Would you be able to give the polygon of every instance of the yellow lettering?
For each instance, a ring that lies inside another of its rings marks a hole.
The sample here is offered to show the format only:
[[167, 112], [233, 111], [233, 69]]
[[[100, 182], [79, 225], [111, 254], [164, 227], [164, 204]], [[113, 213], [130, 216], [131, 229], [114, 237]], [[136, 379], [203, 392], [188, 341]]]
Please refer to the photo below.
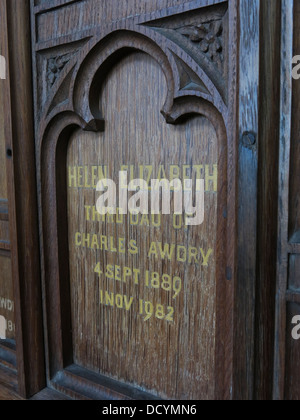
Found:
[[86, 221], [90, 221], [90, 214], [91, 206], [85, 206], [86, 216]]
[[81, 245], [81, 233], [77, 232], [75, 235], [75, 245], [78, 247], [82, 246]]
[[82, 245], [83, 247], [87, 247], [88, 248], [90, 244], [90, 234], [82, 234], [83, 238], [82, 241]]
[[198, 249], [194, 247], [189, 247], [189, 262], [191, 265], [193, 258], [195, 263], [198, 263]]
[[92, 172], [92, 188], [96, 189], [98, 181], [97, 177], [98, 167], [96, 166], [92, 166], [91, 170]]
[[[213, 172], [211, 175], [211, 165], [205, 165], [205, 187], [206, 191], [212, 191], [217, 192], [218, 186], [218, 165], [214, 164], [216, 165], [212, 165], [213, 167]], [[213, 185], [213, 189], [211, 189], [211, 182]]]
[[108, 251], [108, 241], [106, 236], [102, 235], [101, 235], [100, 239], [101, 249], [102, 250]]
[[84, 168], [82, 166], [78, 166], [77, 169], [78, 185], [79, 188], [83, 188], [84, 184], [83, 185], [84, 172]]
[[183, 165], [183, 180], [189, 179], [191, 178], [189, 173], [188, 175], [188, 173], [190, 170], [191, 169], [189, 165]]
[[117, 208], [116, 217], [116, 224], [123, 224], [123, 221], [124, 219], [122, 214], [120, 214], [120, 210], [121, 209]]
[[176, 247], [176, 245], [172, 244], [170, 250], [170, 246], [169, 244], [165, 244], [164, 246], [164, 250], [162, 250], [162, 243], [158, 242], [159, 249], [161, 256], [162, 259], [168, 258], [171, 262], [173, 254]]
[[[177, 261], [180, 262], [186, 262], [187, 258], [187, 252], [185, 247], [179, 245], [177, 248]], [[182, 256], [181, 254], [182, 252]]]
[[72, 188], [77, 188], [77, 174], [76, 167], [69, 167], [69, 187]]
[[139, 284], [139, 280], [140, 270], [138, 269], [133, 269], [134, 275], [134, 281], [137, 286]]
[[130, 213], [130, 224], [134, 226], [138, 225], [139, 221], [139, 217], [138, 215], [134, 213]]
[[97, 211], [96, 206], [93, 206], [92, 209], [92, 221], [96, 221], [101, 222], [99, 221], [105, 222], [105, 215], [99, 215], [101, 214]]
[[122, 281], [121, 276], [121, 267], [117, 265], [115, 267], [115, 280], [118, 281]]
[[140, 225], [143, 226], [143, 225], [150, 226], [149, 218], [147, 214], [143, 214], [141, 218], [141, 220]]
[[95, 234], [94, 233], [91, 245], [92, 250], [93, 249], [99, 249], [99, 247], [98, 236]]
[[109, 279], [113, 279], [114, 277], [114, 266], [112, 265], [107, 265], [106, 270], [105, 276]]
[[[154, 227], [160, 227], [161, 225], [161, 217], [160, 213], [159, 215], [156, 215], [152, 214], [151, 217], [151, 222]], [[158, 220], [155, 220], [156, 219]]]
[[85, 188], [91, 188], [91, 184], [88, 183], [89, 173], [88, 175], [89, 167], [87, 166], [85, 166], [85, 185], [84, 183]]
[[152, 242], [150, 248], [148, 255], [148, 259], [149, 258], [153, 255], [156, 257], [154, 258], [158, 258], [157, 248], [156, 247], [156, 243], [154, 242]]
[[115, 300], [116, 305], [118, 309], [123, 309], [123, 296], [121, 295], [116, 295]]
[[182, 227], [182, 215], [179, 215], [173, 214], [173, 225], [174, 229], [181, 229]]
[[205, 254], [202, 248], [201, 247], [200, 251], [203, 258], [203, 261], [202, 266], [208, 266], [208, 261], [212, 253], [213, 253], [213, 249], [209, 249], [206, 255]]
[[119, 253], [124, 254], [125, 254], [126, 249], [125, 248], [125, 238], [119, 238], [118, 241], [118, 245]]
[[129, 253], [133, 255], [139, 254], [138, 253], [138, 248], [136, 244], [136, 241], [134, 240], [130, 240], [129, 245]]
[[108, 306], [112, 306], [113, 308], [114, 304], [114, 293], [109, 294], [108, 292], [105, 292], [105, 304]]
[[127, 297], [125, 294], [124, 298], [125, 308], [128, 312], [129, 311], [133, 303], [134, 298], [132, 296], [128, 302]]
[[106, 222], [110, 224], [113, 224], [114, 222], [114, 215], [110, 213], [107, 213], [106, 216]]
[[165, 166], [161, 165], [159, 166], [158, 175], [158, 180], [167, 179], [164, 167]]
[[123, 282], [126, 283], [127, 281], [127, 277], [131, 277], [132, 275], [132, 270], [128, 267], [124, 267], [123, 274]]
[[204, 169], [203, 165], [194, 165], [193, 168], [194, 169], [196, 170], [196, 179], [203, 179], [203, 169]]
[[117, 248], [116, 250], [114, 243], [114, 238], [112, 237], [110, 237], [110, 251], [113, 252], [117, 252]]

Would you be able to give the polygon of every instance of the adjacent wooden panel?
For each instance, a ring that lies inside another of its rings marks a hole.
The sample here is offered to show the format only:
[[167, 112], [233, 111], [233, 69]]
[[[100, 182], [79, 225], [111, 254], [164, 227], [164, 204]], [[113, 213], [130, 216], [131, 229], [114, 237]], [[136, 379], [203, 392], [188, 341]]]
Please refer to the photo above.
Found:
[[[295, 243], [300, 242], [300, 200], [299, 196], [300, 174], [300, 138], [299, 134], [300, 130], [300, 120], [298, 117], [300, 113], [300, 85], [299, 80], [294, 80], [292, 90], [292, 109], [291, 122], [292, 126], [291, 130], [291, 155], [290, 170], [291, 168], [290, 177], [290, 195], [289, 210], [290, 214], [289, 221], [289, 234], [292, 242]], [[293, 45], [294, 55], [299, 55], [300, 51], [300, 0], [294, 0], [294, 41]]]
[[[239, 233], [238, 240], [238, 266], [236, 290], [236, 307], [237, 319], [235, 329], [236, 354], [235, 359], [235, 384], [235, 399], [253, 399], [254, 342], [255, 330], [254, 322], [255, 318], [255, 290], [257, 255], [256, 256], [257, 230], [258, 145], [259, 144], [258, 133], [259, 56], [259, 39], [260, 33], [259, 20], [260, 0], [240, 0], [240, 81], [239, 102], [240, 106], [239, 119], [239, 144], [238, 183], [239, 202], [238, 229]], [[249, 99], [252, 103], [249, 109]]]
[[[1, 170], [0, 175], [0, 199], [7, 199], [7, 189], [6, 166], [6, 150], [5, 146], [4, 125], [4, 85], [6, 81], [0, 79], [0, 166]], [[3, 41], [0, 41], [0, 53], [4, 50], [3, 45], [1, 45]], [[1, 21], [3, 16], [0, 16]]]
[[281, 97], [280, 144], [279, 181], [279, 204], [278, 208], [279, 214], [278, 227], [279, 231], [277, 263], [277, 308], [274, 377], [274, 399], [299, 399], [300, 395], [299, 370], [299, 340], [295, 340], [291, 335], [293, 318], [300, 315], [299, 274], [300, 237], [298, 232], [299, 216], [299, 181], [299, 170], [298, 166], [300, 149], [298, 144], [299, 126], [296, 115], [298, 109], [299, 91], [297, 83], [293, 82], [292, 75], [292, 58], [295, 53], [295, 48], [299, 48], [299, 18], [300, 4], [299, 0], [291, 1], [282, 1], [282, 16]]
[[286, 353], [286, 363], [285, 386], [285, 400], [300, 400], [300, 377], [299, 373], [300, 369], [300, 340], [293, 339], [292, 334], [292, 329], [296, 326], [291, 324], [291, 320], [296, 316], [300, 316], [300, 304], [292, 303], [288, 304], [287, 315], [288, 324], [287, 325]]
[[289, 289], [291, 290], [300, 292], [300, 254], [296, 254], [298, 255], [290, 255], [289, 262]]
[[[10, 254], [0, 253], [0, 271], [1, 275], [0, 282], [0, 316], [4, 317], [6, 325], [5, 332], [4, 338], [11, 340], [15, 340], [15, 329], [14, 308], [15, 308], [13, 291], [12, 286], [12, 282], [11, 263]], [[3, 341], [0, 342], [3, 344]]]
[[276, 284], [274, 280], [276, 276], [276, 265], [274, 261], [278, 246], [278, 232], [277, 228], [278, 210], [278, 179], [279, 133], [280, 107], [280, 55], [281, 25], [281, 2], [270, 0], [261, 0], [260, 19], [261, 24], [260, 33], [260, 75], [259, 90], [258, 179], [258, 191], [257, 246], [256, 295], [255, 309], [256, 313], [255, 328], [256, 332], [255, 355], [255, 376], [254, 399], [267, 400], [272, 399], [272, 380], [274, 364], [273, 350], [275, 337], [274, 330]]
[[9, 370], [5, 368], [1, 367], [0, 368], [0, 400], [21, 400], [23, 399], [19, 396], [18, 391], [17, 376]]
[[8, 70], [5, 92], [5, 137], [7, 153], [7, 166], [10, 232], [11, 239], [12, 277], [14, 293], [16, 332], [17, 362], [19, 391], [22, 396], [31, 396], [42, 389], [45, 383], [44, 368], [44, 356], [42, 322], [42, 309], [40, 283], [39, 243], [37, 214], [35, 158], [33, 122], [32, 85], [30, 34], [30, 15], [29, 0], [0, 0], [1, 14], [1, 38], [5, 44], [4, 53], [7, 59]]
[[[9, 82], [7, 78], [6, 80], [0, 80], [0, 363], [11, 366], [15, 365], [15, 355], [13, 350], [15, 337], [15, 308], [12, 275], [12, 266], [10, 250], [10, 235], [8, 207], [7, 170], [6, 166], [7, 154], [5, 127], [7, 109], [6, 106], [6, 95], [9, 88]], [[6, 7], [1, 3], [0, 6], [0, 53], [5, 57], [6, 65], [8, 63], [7, 59], [6, 16]], [[7, 65], [6, 76], [8, 72], [8, 65]]]
[[[105, 133], [85, 134], [79, 131], [70, 140], [67, 165], [68, 184], [69, 234], [74, 360], [79, 365], [139, 387], [162, 397], [185, 399], [212, 399], [215, 394], [215, 354], [218, 341], [216, 326], [217, 261], [221, 264], [224, 239], [218, 236], [223, 222], [218, 217], [218, 195], [226, 178], [224, 171], [225, 155], [220, 153], [220, 144], [225, 139], [218, 139], [212, 123], [204, 117], [194, 117], [184, 124], [177, 126], [168, 126], [160, 112], [167, 93], [165, 78], [158, 64], [145, 54], [136, 53], [121, 61], [108, 76], [101, 91], [101, 105], [106, 121]], [[116, 182], [123, 165], [128, 168], [129, 178], [178, 178], [196, 177], [205, 179], [205, 223], [200, 227], [185, 227], [183, 218], [163, 215], [100, 217], [95, 208], [97, 197], [95, 186], [101, 172]], [[151, 275], [155, 276], [151, 287]]]

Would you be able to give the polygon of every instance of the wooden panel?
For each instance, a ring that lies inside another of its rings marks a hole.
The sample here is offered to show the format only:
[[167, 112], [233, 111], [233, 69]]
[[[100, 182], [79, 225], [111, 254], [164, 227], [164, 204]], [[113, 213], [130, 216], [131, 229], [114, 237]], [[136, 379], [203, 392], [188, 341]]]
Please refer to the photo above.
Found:
[[[181, 2], [173, 1], [127, 2], [114, 9], [111, 2], [91, 2], [32, 2], [34, 80], [35, 84], [36, 143], [41, 234], [41, 248], [47, 334], [49, 379], [53, 387], [72, 396], [87, 398], [147, 398], [151, 395], [170, 398], [227, 399], [233, 397], [233, 295], [236, 278], [236, 144], [237, 2], [209, 1]], [[190, 176], [204, 178], [205, 220], [201, 227], [184, 226], [183, 218], [163, 215], [137, 217], [131, 216], [98, 218], [95, 208], [99, 194], [94, 190], [102, 171], [116, 182], [123, 164], [131, 177], [182, 178]]]
[[[13, 289], [11, 257], [10, 250], [10, 236], [8, 200], [7, 177], [7, 173], [6, 162], [8, 157], [5, 127], [7, 109], [6, 94], [10, 84], [6, 78], [5, 80], [0, 80], [0, 363], [7, 366], [14, 368], [16, 364], [16, 358], [14, 350], [15, 340], [15, 306]], [[1, 2], [0, 25], [0, 53], [4, 55], [6, 63], [6, 77], [8, 72], [6, 26], [6, 9]]]
[[14, 310], [16, 330], [17, 364], [19, 387], [19, 391], [22, 396], [30, 396], [41, 390], [45, 385], [44, 366], [41, 296], [40, 283], [39, 241], [38, 230], [36, 192], [36, 175], [33, 162], [35, 161], [33, 121], [32, 108], [32, 85], [30, 35], [30, 17], [29, 0], [22, 1], [14, 0], [0, 0], [1, 16], [1, 38], [5, 44], [3, 52], [7, 60], [8, 71], [4, 94], [5, 110], [4, 119], [6, 148], [9, 152], [6, 160], [8, 184], [9, 217], [10, 229], [12, 268], [12, 279], [14, 294]]
[[272, 380], [274, 365], [273, 353], [275, 336], [274, 331], [276, 284], [276, 265], [274, 261], [278, 246], [278, 232], [277, 228], [278, 210], [278, 169], [279, 139], [280, 101], [280, 55], [281, 25], [281, 2], [270, 0], [262, 0], [261, 4], [260, 17], [261, 26], [260, 31], [260, 68], [259, 101], [258, 190], [257, 260], [256, 281], [256, 302], [255, 306], [256, 314], [255, 326], [256, 330], [255, 357], [255, 376], [254, 399], [267, 400], [272, 399], [273, 385]]
[[[5, 171], [6, 165], [6, 150], [5, 146], [4, 125], [4, 90], [3, 92], [5, 81], [0, 79], [0, 166], [1, 170], [0, 175], [0, 199], [7, 199], [7, 188], [6, 169]], [[0, 51], [4, 51], [3, 45], [1, 45], [3, 41], [0, 41]]]
[[[134, 54], [119, 63], [105, 81], [101, 93], [101, 103], [106, 122], [104, 134], [75, 134], [70, 141], [67, 166], [69, 178], [69, 231], [74, 360], [79, 365], [128, 383], [133, 384], [162, 397], [185, 399], [214, 398], [216, 336], [216, 317], [217, 263], [222, 257], [219, 253], [223, 246], [218, 230], [223, 222], [218, 219], [218, 195], [224, 183], [224, 155], [220, 155], [221, 145], [213, 125], [205, 118], [197, 117], [179, 126], [168, 126], [160, 112], [167, 93], [165, 78], [158, 64], [144, 54]], [[118, 174], [123, 166], [128, 169], [129, 178], [166, 178], [171, 181], [176, 175], [182, 180], [186, 177], [205, 179], [205, 223], [200, 227], [186, 227], [182, 217], [164, 216], [108, 216], [103, 219], [96, 212], [95, 182], [99, 179], [99, 168], [118, 184]], [[152, 314], [149, 321], [145, 309]], [[145, 80], [147, 80], [147, 94], [145, 94]]]
[[[178, 0], [136, 0], [122, 3], [118, 0], [107, 0], [99, 2], [98, 0], [83, 0], [85, 1], [66, 2], [66, 6], [61, 8], [59, 14], [55, 10], [51, 10], [43, 14], [38, 14], [36, 23], [37, 29], [37, 41], [44, 42], [68, 35], [76, 35], [82, 31], [91, 29], [101, 25], [141, 14], [148, 14], [152, 12], [161, 11], [160, 17], [164, 17], [167, 13], [170, 14], [176, 11], [171, 9], [177, 7], [177, 13], [187, 11], [193, 8], [219, 3], [221, 1], [209, 0], [186, 1]], [[47, 0], [46, 7], [51, 8]], [[63, 2], [55, 2], [60, 5]]]
[[291, 290], [295, 290], [300, 291], [300, 255], [290, 255], [289, 262], [289, 289]]
[[292, 334], [292, 330], [295, 326], [291, 322], [295, 316], [300, 316], [300, 304], [292, 303], [288, 304], [287, 317], [287, 331], [286, 354], [286, 363], [285, 386], [285, 400], [300, 400], [300, 377], [299, 373], [300, 369], [300, 340], [293, 339]]
[[23, 399], [19, 396], [18, 391], [17, 376], [9, 370], [5, 368], [1, 367], [0, 368], [0, 400], [21, 400]]
[[5, 220], [1, 220], [1, 217], [0, 219], [0, 249], [6, 250], [10, 250], [10, 237], [9, 226], [9, 222]]
[[[11, 340], [15, 339], [15, 330], [14, 307], [14, 297], [13, 293], [12, 282], [11, 263], [10, 254], [2, 255], [0, 250], [0, 271], [1, 275], [0, 288], [0, 316], [5, 317], [5, 330], [6, 331], [2, 330], [2, 338], [5, 338]], [[0, 342], [3, 344], [3, 341]]]
[[299, 371], [299, 340], [295, 340], [291, 335], [293, 317], [300, 315], [299, 305], [300, 297], [298, 288], [299, 284], [299, 260], [300, 250], [298, 226], [299, 220], [299, 186], [297, 182], [299, 172], [298, 163], [300, 150], [298, 146], [298, 139], [299, 125], [295, 114], [298, 108], [299, 91], [298, 86], [292, 79], [292, 58], [295, 53], [295, 48], [299, 48], [299, 21], [300, 1], [283, 1], [282, 8], [282, 40], [281, 75], [281, 106], [280, 139], [279, 184], [279, 216], [278, 225], [279, 231], [277, 263], [277, 308], [275, 354], [274, 385], [274, 399], [299, 399], [300, 394]]
[[[254, 318], [255, 286], [257, 257], [256, 253], [257, 211], [257, 200], [258, 138], [258, 129], [259, 45], [260, 28], [259, 23], [259, 15], [260, 1], [240, 0], [240, 47], [242, 52], [240, 56], [240, 94], [239, 135], [239, 209], [238, 266], [236, 296], [236, 305], [238, 316], [235, 330], [236, 338], [235, 342], [237, 347], [235, 364], [236, 368], [236, 383], [235, 398], [242, 399], [253, 399], [253, 390], [254, 348], [252, 344], [254, 340]], [[249, 110], [249, 98], [251, 98], [251, 107]], [[249, 37], [253, 41], [249, 44]], [[249, 68], [254, 70], [249, 73]]]
[[[299, 169], [300, 159], [300, 144], [299, 133], [300, 129], [299, 118], [296, 117], [300, 110], [299, 106], [300, 100], [300, 86], [295, 79], [292, 84], [291, 119], [290, 154], [289, 193], [289, 205], [288, 209], [289, 217], [289, 238], [292, 245], [291, 250], [295, 252], [289, 256], [289, 266], [287, 287], [289, 288], [287, 295], [287, 301], [292, 303], [287, 303], [287, 316], [286, 320], [287, 324], [286, 349], [285, 362], [286, 360], [285, 383], [285, 398], [288, 400], [300, 400], [300, 377], [299, 373], [300, 369], [300, 341], [291, 335], [291, 331], [295, 326], [292, 318], [300, 316], [300, 276], [300, 255], [299, 251], [300, 239], [300, 210], [299, 191], [300, 173]], [[300, 0], [294, 0], [293, 4], [294, 10], [293, 55], [298, 55], [300, 48]]]
[[[290, 197], [289, 210], [290, 214], [289, 221], [289, 233], [291, 238], [291, 242], [296, 243], [300, 243], [300, 200], [299, 196], [300, 174], [300, 138], [299, 134], [300, 130], [300, 121], [297, 117], [300, 112], [300, 82], [294, 79], [292, 90], [292, 107], [293, 111], [291, 117], [292, 129], [291, 140], [290, 185]], [[294, 55], [299, 55], [300, 47], [300, 0], [294, 0], [294, 43], [293, 47], [294, 51]]]

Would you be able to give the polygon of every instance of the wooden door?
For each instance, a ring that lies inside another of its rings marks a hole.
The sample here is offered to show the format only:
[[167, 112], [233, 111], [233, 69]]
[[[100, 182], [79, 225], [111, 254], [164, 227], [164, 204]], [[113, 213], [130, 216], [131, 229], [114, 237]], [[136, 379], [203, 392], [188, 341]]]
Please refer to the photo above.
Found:
[[[37, 170], [40, 214], [42, 262], [50, 384], [65, 392], [91, 398], [120, 397], [191, 399], [230, 398], [232, 390], [233, 316], [233, 296], [236, 267], [235, 252], [236, 230], [236, 133], [237, 9], [236, 2], [211, 1], [207, 2], [157, 1], [101, 2], [92, 1], [32, 2], [33, 39], [35, 70], [35, 111]], [[119, 214], [100, 217], [96, 210], [98, 180], [111, 178], [120, 189], [119, 173], [122, 169], [128, 172], [128, 181], [142, 178], [150, 188], [150, 179], [204, 179], [205, 221], [200, 226], [188, 226], [184, 215]]]
[[[10, 150], [6, 148], [5, 134], [4, 113], [5, 102], [1, 99], [5, 97], [7, 65], [6, 60], [4, 55], [6, 51], [3, 38], [1, 36], [2, 70], [4, 67], [4, 72], [1, 72], [0, 89], [0, 165], [1, 169], [0, 182], [0, 274], [0, 348], [0, 358], [7, 363], [10, 361], [13, 366], [16, 361], [11, 359], [12, 353], [8, 350], [15, 347], [15, 332], [14, 299], [11, 260], [11, 251], [9, 221], [8, 194], [7, 185], [6, 160], [11, 157]], [[1, 12], [1, 29], [4, 25], [4, 17]]]
[[[281, 295], [275, 328], [276, 262], [278, 211], [278, 172], [280, 101], [281, 32], [286, 3], [272, 0], [194, 0], [127, 0], [1, 0], [1, 37], [8, 67], [4, 110], [5, 142], [0, 154], [7, 164], [8, 186], [7, 196], [0, 180], [0, 195], [9, 200], [13, 292], [7, 275], [1, 279], [8, 301], [14, 301], [19, 394], [28, 398], [47, 387], [78, 399], [239, 399], [270, 398], [285, 360], [279, 360], [282, 340], [273, 358], [279, 329], [285, 321], [285, 295]], [[171, 214], [98, 214], [97, 203], [102, 192], [96, 190], [98, 182], [107, 178], [115, 182], [117, 191], [127, 191], [124, 179], [119, 179], [119, 171], [126, 171], [128, 183], [134, 179], [144, 180], [134, 205], [157, 204], [152, 198], [151, 179], [167, 182], [201, 179], [204, 190], [204, 220], [189, 226], [190, 214], [174, 214], [176, 187], [170, 189]], [[297, 245], [293, 244], [293, 256], [297, 255]], [[0, 349], [7, 349], [7, 339]]]

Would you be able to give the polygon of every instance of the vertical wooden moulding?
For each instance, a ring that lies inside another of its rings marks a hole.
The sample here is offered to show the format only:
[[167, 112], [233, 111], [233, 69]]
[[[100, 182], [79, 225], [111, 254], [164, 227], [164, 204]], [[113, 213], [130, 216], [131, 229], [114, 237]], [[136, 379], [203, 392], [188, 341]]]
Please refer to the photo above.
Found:
[[10, 86], [10, 93], [7, 88], [5, 101], [7, 110], [5, 118], [5, 133], [7, 146], [12, 152], [12, 157], [8, 162], [7, 168], [8, 174], [8, 193], [10, 205], [9, 213], [11, 236], [11, 244], [13, 267], [13, 274], [15, 301], [17, 364], [19, 379], [19, 393], [25, 397], [32, 396], [45, 386], [43, 341], [41, 307], [38, 222], [37, 211], [34, 140], [32, 98], [29, 1], [7, 0], [1, 0], [2, 9], [7, 16], [7, 29], [8, 49], [7, 53], [8, 71], [8, 82]]
[[281, 21], [281, 1], [266, 0], [261, 3], [260, 59], [259, 102], [259, 140], [258, 173], [258, 223], [256, 300], [256, 321], [255, 330], [256, 334], [255, 347], [255, 376], [254, 399], [268, 400], [272, 398], [273, 356], [274, 338], [274, 324], [276, 287], [275, 283], [276, 273], [275, 257], [277, 249], [277, 222], [278, 210], [277, 206], [278, 192], [278, 165], [279, 143], [280, 95], [280, 53]]
[[279, 189], [278, 212], [278, 248], [277, 252], [276, 311], [274, 377], [273, 398], [277, 400], [284, 399], [285, 371], [285, 364], [286, 324], [286, 294], [288, 279], [288, 218], [289, 196], [290, 156], [291, 123], [292, 107], [292, 71], [293, 43], [293, 20], [294, 2], [290, 0], [282, 0], [282, 19], [281, 42], [281, 81], [280, 104], [280, 134], [279, 157]]
[[238, 240], [236, 296], [235, 315], [236, 319], [235, 326], [234, 371], [234, 399], [253, 399], [254, 348], [254, 324], [255, 302], [256, 267], [257, 257], [256, 253], [257, 229], [258, 137], [259, 63], [260, 0], [240, 0], [240, 48], [239, 55], [240, 59], [239, 80], [240, 91], [239, 96], [239, 132], [238, 195]]

